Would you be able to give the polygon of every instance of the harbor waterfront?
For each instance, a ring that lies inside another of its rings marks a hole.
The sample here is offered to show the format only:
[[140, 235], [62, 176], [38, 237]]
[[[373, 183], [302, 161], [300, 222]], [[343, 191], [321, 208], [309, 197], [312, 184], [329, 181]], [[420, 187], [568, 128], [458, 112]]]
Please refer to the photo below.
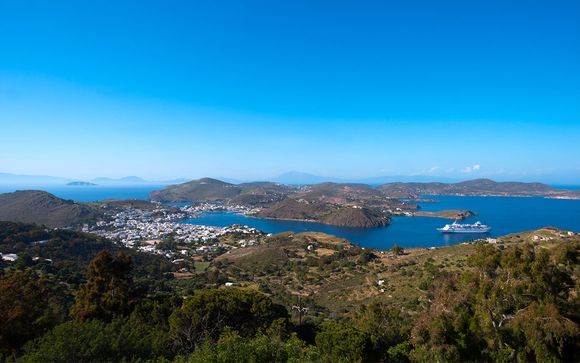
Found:
[[445, 196], [423, 196], [422, 198], [435, 200], [439, 202], [420, 203], [422, 210], [431, 211], [450, 209], [466, 209], [474, 211], [477, 215], [467, 219], [466, 223], [481, 222], [492, 227], [491, 233], [482, 234], [442, 234], [437, 229], [451, 222], [447, 219], [430, 217], [402, 217], [395, 216], [389, 226], [376, 228], [362, 228], [340, 227], [310, 222], [264, 219], [254, 218], [234, 213], [222, 212], [209, 212], [192, 219], [183, 220], [182, 223], [223, 227], [233, 224], [247, 225], [269, 233], [314, 231], [332, 234], [346, 239], [361, 246], [387, 250], [396, 244], [406, 248], [417, 247], [434, 247], [454, 244], [479, 238], [494, 237], [549, 226], [580, 232], [580, 201], [525, 197], [467, 197]]

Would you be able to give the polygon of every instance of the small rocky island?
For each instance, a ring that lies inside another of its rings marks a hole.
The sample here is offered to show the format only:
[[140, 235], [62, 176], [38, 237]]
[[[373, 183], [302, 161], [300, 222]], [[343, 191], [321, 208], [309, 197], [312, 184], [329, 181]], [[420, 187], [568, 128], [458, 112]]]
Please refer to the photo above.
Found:
[[68, 186], [96, 186], [97, 184], [89, 182], [83, 181], [73, 181], [66, 184]]

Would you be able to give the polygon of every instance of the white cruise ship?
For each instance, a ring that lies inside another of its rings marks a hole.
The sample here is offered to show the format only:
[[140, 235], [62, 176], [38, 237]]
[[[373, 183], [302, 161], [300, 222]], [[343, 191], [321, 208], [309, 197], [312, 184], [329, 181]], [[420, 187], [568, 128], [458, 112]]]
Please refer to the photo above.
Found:
[[456, 221], [452, 224], [448, 224], [441, 228], [437, 228], [437, 230], [443, 233], [487, 233], [491, 231], [491, 227], [481, 224], [479, 221], [473, 224], [460, 224]]

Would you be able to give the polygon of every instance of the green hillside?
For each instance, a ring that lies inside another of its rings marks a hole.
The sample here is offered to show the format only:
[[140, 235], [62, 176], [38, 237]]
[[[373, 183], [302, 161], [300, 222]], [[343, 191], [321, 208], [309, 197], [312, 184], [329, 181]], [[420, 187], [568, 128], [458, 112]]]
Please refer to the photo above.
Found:
[[28, 223], [42, 224], [53, 227], [58, 227], [75, 226], [92, 221], [101, 216], [100, 212], [96, 209], [84, 204], [62, 199], [44, 191], [30, 190], [18, 191], [11, 193], [0, 194], [0, 220]]

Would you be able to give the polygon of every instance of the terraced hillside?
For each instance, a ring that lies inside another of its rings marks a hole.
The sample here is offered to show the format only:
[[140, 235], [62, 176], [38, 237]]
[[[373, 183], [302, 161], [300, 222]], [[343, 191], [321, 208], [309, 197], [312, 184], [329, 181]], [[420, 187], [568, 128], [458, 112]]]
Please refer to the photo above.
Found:
[[451, 272], [459, 272], [471, 269], [470, 256], [479, 248], [485, 245], [503, 248], [513, 245], [525, 245], [535, 249], [559, 249], [571, 246], [580, 247], [580, 234], [549, 228], [503, 236], [490, 242], [468, 243], [436, 248], [413, 248], [397, 252], [362, 249], [343, 239], [320, 233], [284, 233], [268, 237], [258, 246], [234, 250], [218, 257], [215, 264], [224, 278], [241, 286], [254, 287], [271, 294], [280, 302], [289, 305], [296, 303], [297, 296], [301, 296], [313, 315], [320, 313], [342, 314], [357, 310], [359, 306], [374, 302], [381, 302], [411, 311], [421, 311], [428, 305], [429, 293], [434, 280]]

